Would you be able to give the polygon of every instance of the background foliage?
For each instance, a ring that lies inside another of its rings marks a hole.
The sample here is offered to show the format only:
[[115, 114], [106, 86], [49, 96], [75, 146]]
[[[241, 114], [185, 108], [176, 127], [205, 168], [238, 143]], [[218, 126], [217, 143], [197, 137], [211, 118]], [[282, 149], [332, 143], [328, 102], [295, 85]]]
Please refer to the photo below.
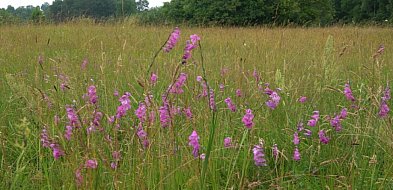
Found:
[[[148, 9], [149, 4], [147, 0], [96, 0], [92, 1], [86, 0], [56, 0], [51, 4], [47, 3], [43, 4], [40, 8], [47, 21], [56, 22], [63, 22], [72, 19], [82, 17], [89, 17], [100, 20], [105, 20], [109, 18], [121, 18], [138, 15], [139, 22], [145, 24], [175, 24], [208, 25], [248, 26], [256, 25], [290, 25], [313, 26], [323, 26], [335, 24], [362, 24], [366, 23], [381, 24], [386, 24], [390, 23], [393, 15], [393, 0], [213, 0], [173, 0], [161, 7]], [[21, 7], [15, 8], [10, 6], [6, 9], [0, 9], [0, 23], [14, 23], [37, 19], [32, 15], [35, 7], [31, 6]]]

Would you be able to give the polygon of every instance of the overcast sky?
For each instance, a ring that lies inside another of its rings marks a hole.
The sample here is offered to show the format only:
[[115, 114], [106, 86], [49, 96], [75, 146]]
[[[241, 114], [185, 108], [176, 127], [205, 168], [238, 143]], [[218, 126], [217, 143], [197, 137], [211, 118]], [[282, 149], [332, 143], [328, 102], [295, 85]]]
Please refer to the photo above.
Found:
[[[11, 5], [16, 8], [20, 6], [28, 6], [26, 5], [40, 6], [45, 2], [49, 2], [51, 5], [53, 0], [0, 0], [0, 8], [5, 8], [9, 5]], [[162, 6], [163, 4], [163, 2], [168, 2], [171, 0], [148, 0], [149, 4], [149, 7]]]

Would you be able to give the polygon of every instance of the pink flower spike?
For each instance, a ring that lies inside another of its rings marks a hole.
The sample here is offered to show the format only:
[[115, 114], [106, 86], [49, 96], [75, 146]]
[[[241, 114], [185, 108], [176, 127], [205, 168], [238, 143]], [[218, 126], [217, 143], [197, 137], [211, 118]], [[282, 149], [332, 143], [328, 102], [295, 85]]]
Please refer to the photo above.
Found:
[[276, 160], [278, 157], [278, 153], [279, 153], [277, 145], [278, 144], [274, 144], [272, 150], [273, 148], [273, 156]]
[[293, 142], [296, 146], [297, 145], [300, 143], [300, 140], [297, 132], [295, 132], [293, 138]]
[[352, 91], [350, 87], [350, 85], [351, 84], [347, 83], [346, 82], [344, 90], [344, 94], [348, 101], [349, 100], [353, 102], [355, 101], [355, 99], [352, 93]]
[[85, 163], [85, 168], [89, 168], [93, 169], [97, 168], [98, 164], [97, 160], [93, 159], [89, 159], [91, 160], [87, 160]]
[[157, 77], [158, 78], [156, 74], [154, 73], [152, 73], [150, 79], [150, 83], [153, 85], [155, 85], [157, 81]]
[[242, 93], [240, 89], [237, 89], [236, 92], [236, 96], [238, 97], [242, 97]]
[[267, 166], [264, 152], [264, 149], [262, 145], [255, 145], [253, 149], [254, 161], [255, 165], [258, 166]]
[[243, 118], [242, 121], [247, 128], [250, 129], [254, 126], [254, 121], [253, 123], [254, 114], [253, 116], [252, 111], [251, 109], [247, 109], [246, 112], [246, 113]]
[[174, 47], [177, 43], [179, 39], [180, 35], [180, 29], [177, 27], [176, 27], [171, 34], [167, 42], [166, 43], [165, 47], [163, 49], [166, 53], [170, 52]]
[[224, 147], [227, 148], [231, 147], [232, 145], [232, 141], [231, 137], [226, 137], [224, 140]]
[[300, 152], [299, 151], [297, 147], [296, 147], [294, 151], [293, 159], [296, 161], [299, 161], [301, 158]]
[[301, 97], [297, 100], [301, 103], [305, 103], [307, 101], [307, 97], [303, 96]]
[[199, 137], [196, 131], [194, 130], [190, 136], [189, 137], [189, 145], [193, 147], [193, 149], [192, 153], [195, 158], [197, 158], [199, 154], [200, 147], [199, 142]]

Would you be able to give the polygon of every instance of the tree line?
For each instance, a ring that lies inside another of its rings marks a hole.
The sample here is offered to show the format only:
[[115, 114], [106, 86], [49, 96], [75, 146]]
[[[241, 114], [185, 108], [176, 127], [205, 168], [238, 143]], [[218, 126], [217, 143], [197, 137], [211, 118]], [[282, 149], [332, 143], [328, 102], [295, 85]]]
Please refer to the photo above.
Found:
[[187, 23], [201, 25], [232, 25], [236, 26], [253, 25], [283, 25], [322, 26], [336, 24], [352, 24], [373, 23], [378, 24], [391, 22], [393, 18], [393, 0], [213, 0], [171, 0], [171, 3], [165, 3], [163, 7], [152, 9], [145, 13], [141, 17], [142, 21], [146, 23]]
[[103, 20], [110, 18], [122, 18], [132, 16], [136, 16], [140, 23], [151, 24], [175, 24], [208, 25], [250, 26], [257, 25], [281, 25], [322, 26], [334, 24], [353, 24], [372, 23], [376, 24], [389, 23], [393, 23], [393, 0], [173, 0], [163, 4], [165, 6], [148, 9], [149, 4], [147, 0], [56, 0], [51, 4], [45, 3], [40, 7], [29, 6], [16, 8], [9, 6], [5, 9], [0, 9], [0, 24], [28, 21], [40, 22], [44, 21], [57, 22], [63, 22], [74, 18], [85, 17]]
[[40, 6], [35, 7], [30, 5], [28, 6], [23, 6], [16, 8], [9, 6], [5, 9], [0, 9], [0, 24], [5, 23], [14, 23], [30, 21], [37, 22], [64, 22], [76, 18], [87, 17], [99, 20], [104, 20], [110, 18], [121, 18], [130, 16], [147, 10], [149, 5], [148, 0], [55, 0], [50, 4], [46, 2]]

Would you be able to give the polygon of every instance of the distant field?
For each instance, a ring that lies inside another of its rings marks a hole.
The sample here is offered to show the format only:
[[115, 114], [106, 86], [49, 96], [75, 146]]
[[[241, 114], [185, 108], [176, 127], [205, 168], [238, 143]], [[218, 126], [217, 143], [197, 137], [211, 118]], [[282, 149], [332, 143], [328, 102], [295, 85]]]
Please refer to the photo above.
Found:
[[[102, 26], [82, 23], [53, 26], [0, 26], [0, 189], [255, 189], [393, 189], [393, 132], [392, 115], [386, 108], [393, 104], [386, 88], [392, 85], [393, 57], [393, 37], [391, 28], [229, 28], [181, 28], [180, 40], [169, 53], [161, 51], [155, 56], [174, 29], [169, 27], [142, 27], [125, 24]], [[192, 33], [201, 37], [186, 64], [181, 64], [186, 41]], [[315, 126], [308, 126], [314, 111], [320, 111]], [[227, 106], [228, 96], [236, 108], [233, 113]], [[170, 87], [185, 91], [179, 94], [171, 93]], [[158, 76], [157, 83], [149, 81], [152, 73]], [[180, 73], [187, 78], [183, 85], [179, 80]], [[275, 109], [269, 108], [265, 102], [277, 104]], [[301, 96], [308, 97], [304, 103], [298, 102]], [[273, 144], [277, 144], [277, 152], [273, 151]], [[245, 112], [252, 110], [253, 118]], [[347, 115], [341, 112], [347, 108]], [[310, 136], [305, 135], [309, 129]], [[216, 108], [212, 108], [213, 100]]]

